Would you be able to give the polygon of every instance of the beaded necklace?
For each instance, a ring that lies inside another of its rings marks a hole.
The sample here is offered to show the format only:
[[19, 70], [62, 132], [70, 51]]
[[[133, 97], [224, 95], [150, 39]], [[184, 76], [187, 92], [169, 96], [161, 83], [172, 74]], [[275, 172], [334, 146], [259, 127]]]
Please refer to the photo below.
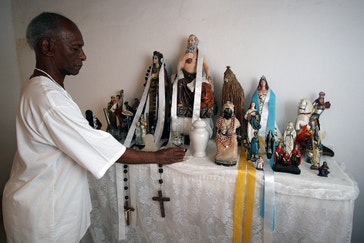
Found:
[[[226, 148], [230, 147], [232, 142], [232, 137], [235, 133], [235, 115], [232, 115], [231, 120], [230, 126], [226, 128], [228, 129], [227, 130], [225, 134], [217, 134], [216, 137], [216, 141], [220, 143]], [[221, 127], [224, 126], [225, 118], [221, 117], [216, 122], [217, 127]]]

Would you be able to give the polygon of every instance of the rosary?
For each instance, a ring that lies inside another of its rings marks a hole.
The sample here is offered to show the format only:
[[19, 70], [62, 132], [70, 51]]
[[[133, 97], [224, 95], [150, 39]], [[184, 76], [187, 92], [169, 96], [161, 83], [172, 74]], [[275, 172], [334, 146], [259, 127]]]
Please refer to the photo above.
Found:
[[158, 196], [152, 197], [152, 200], [157, 201], [159, 201], [161, 213], [162, 218], [163, 217], [165, 217], [164, 202], [165, 201], [170, 201], [170, 198], [166, 197], [163, 197], [161, 188], [163, 183], [162, 175], [163, 173], [163, 165], [161, 164], [158, 165], [159, 170], [160, 178], [158, 182], [159, 182], [160, 188], [158, 191]]
[[129, 186], [128, 165], [126, 164], [123, 165], [124, 169], [123, 171], [124, 173], [124, 197], [125, 201], [124, 206], [124, 215], [126, 220], [126, 224], [129, 225], [130, 225], [131, 212], [134, 211], [135, 211], [135, 209], [129, 206], [129, 199], [128, 192]]

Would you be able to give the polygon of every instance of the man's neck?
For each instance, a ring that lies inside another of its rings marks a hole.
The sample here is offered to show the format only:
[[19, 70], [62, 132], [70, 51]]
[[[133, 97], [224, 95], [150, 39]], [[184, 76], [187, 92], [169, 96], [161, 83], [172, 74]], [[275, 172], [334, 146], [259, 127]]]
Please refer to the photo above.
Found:
[[51, 69], [44, 68], [44, 67], [42, 68], [38, 66], [36, 66], [33, 73], [32, 77], [39, 76], [45, 76], [52, 80], [54, 82], [61, 86], [63, 89], [64, 87], [64, 82], [63, 84], [64, 78], [65, 77], [59, 77], [52, 72]]

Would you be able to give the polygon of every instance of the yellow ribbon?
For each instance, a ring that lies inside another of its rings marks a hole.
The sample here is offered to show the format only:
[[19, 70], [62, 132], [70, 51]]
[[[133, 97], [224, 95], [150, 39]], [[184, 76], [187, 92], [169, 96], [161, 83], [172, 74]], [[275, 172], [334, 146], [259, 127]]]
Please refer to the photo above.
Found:
[[[241, 242], [242, 238], [243, 224], [244, 226], [243, 242], [250, 242], [251, 232], [253, 219], [254, 199], [255, 193], [256, 171], [254, 162], [249, 162], [247, 158], [247, 152], [243, 147], [240, 157], [238, 168], [238, 172], [236, 184], [235, 197], [234, 219], [234, 223], [233, 242], [236, 243]], [[243, 218], [244, 198], [246, 194], [245, 205], [245, 209], [244, 222]]]

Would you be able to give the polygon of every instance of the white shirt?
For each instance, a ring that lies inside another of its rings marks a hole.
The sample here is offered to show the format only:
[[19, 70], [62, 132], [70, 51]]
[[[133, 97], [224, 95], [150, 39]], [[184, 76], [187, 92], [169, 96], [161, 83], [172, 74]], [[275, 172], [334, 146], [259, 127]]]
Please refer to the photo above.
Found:
[[3, 209], [4, 223], [9, 242], [78, 242], [85, 233], [90, 223], [91, 204], [87, 178], [87, 169], [97, 178], [101, 178], [104, 174], [125, 151], [125, 147], [116, 140], [108, 133], [91, 128], [79, 108], [68, 93], [59, 85], [46, 77], [40, 76], [28, 80], [23, 86], [16, 119], [17, 147], [10, 178], [5, 187], [3, 197]]

